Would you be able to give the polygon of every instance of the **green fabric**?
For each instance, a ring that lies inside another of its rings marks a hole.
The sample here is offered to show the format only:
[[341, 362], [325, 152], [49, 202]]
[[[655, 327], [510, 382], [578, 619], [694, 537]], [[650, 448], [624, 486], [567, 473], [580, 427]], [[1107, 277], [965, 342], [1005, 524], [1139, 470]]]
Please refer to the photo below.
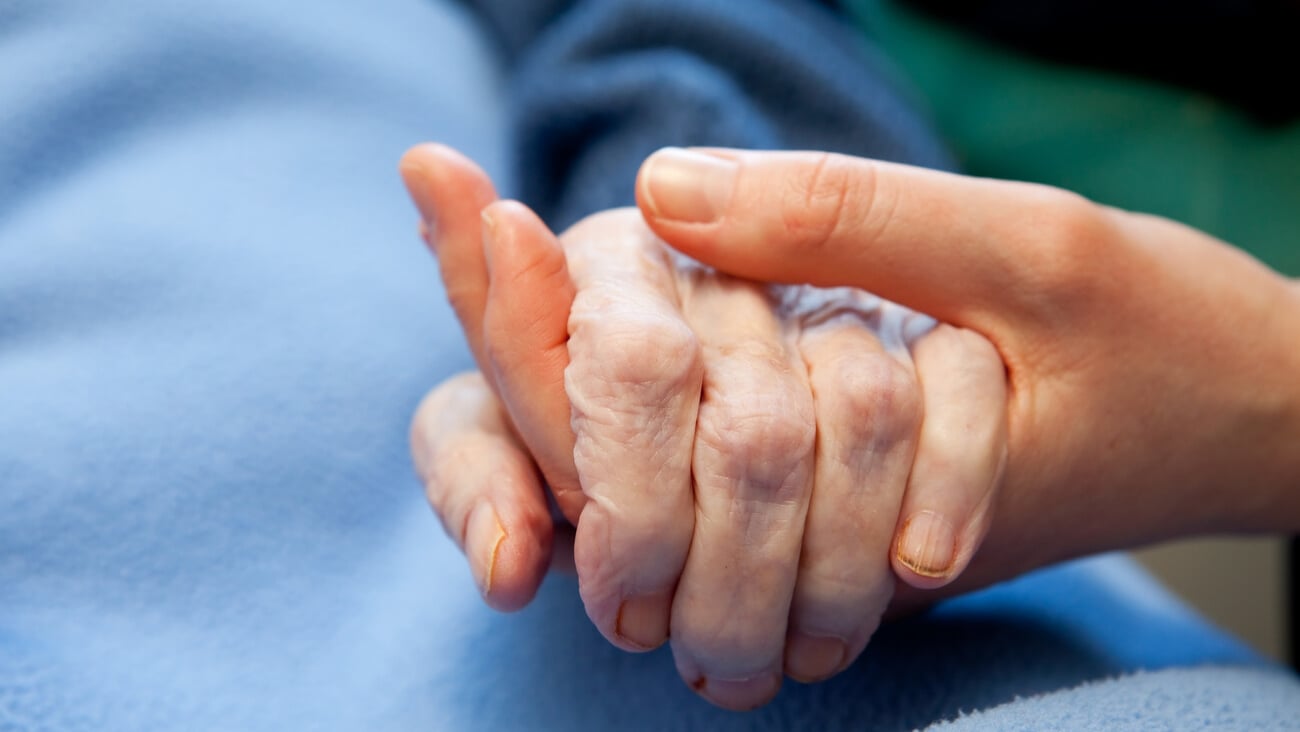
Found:
[[1112, 74], [1050, 64], [1014, 53], [883, 0], [847, 0], [846, 5], [914, 88], [969, 174], [1041, 182], [1075, 191], [1099, 202], [1177, 219], [1240, 246], [1282, 272], [1300, 276], [1300, 124], [1278, 129], [1259, 128], [1236, 110], [1203, 95]]

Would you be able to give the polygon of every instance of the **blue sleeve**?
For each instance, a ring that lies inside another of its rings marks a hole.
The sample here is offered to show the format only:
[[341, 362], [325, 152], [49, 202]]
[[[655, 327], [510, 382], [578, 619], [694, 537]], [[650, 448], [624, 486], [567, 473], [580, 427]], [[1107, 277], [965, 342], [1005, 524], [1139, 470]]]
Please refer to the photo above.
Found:
[[856, 29], [827, 5], [807, 0], [548, 0], [520, 7], [518, 3], [483, 0], [474, 4], [506, 45], [512, 68], [510, 84], [511, 164], [518, 195], [558, 229], [598, 210], [632, 204], [635, 172], [641, 161], [658, 147], [701, 145], [764, 148], [830, 150], [932, 167], [950, 167], [953, 162], [924, 119], [894, 86], [886, 62], [872, 52]]

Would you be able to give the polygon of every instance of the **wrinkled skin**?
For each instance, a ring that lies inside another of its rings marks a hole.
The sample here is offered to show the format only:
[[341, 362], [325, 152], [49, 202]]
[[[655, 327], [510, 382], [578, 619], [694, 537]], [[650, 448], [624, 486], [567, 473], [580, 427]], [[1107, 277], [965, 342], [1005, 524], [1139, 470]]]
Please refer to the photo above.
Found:
[[[732, 274], [760, 281], [860, 287], [976, 333], [993, 343], [1007, 369], [1007, 466], [993, 506], [994, 524], [971, 565], [939, 594], [960, 592], [1074, 556], [1207, 532], [1300, 532], [1300, 285], [1217, 239], [1170, 220], [1101, 206], [1069, 192], [1045, 186], [977, 178], [827, 153], [665, 149], [648, 158], [638, 176], [637, 199], [649, 227], [674, 249]], [[926, 599], [901, 586], [894, 605], [911, 606]]]
[[[1159, 218], [1120, 211], [1044, 186], [979, 179], [823, 153], [664, 150], [648, 159], [636, 187], [643, 220], [661, 241], [694, 259], [750, 281], [861, 288], [951, 323], [968, 346], [992, 344], [1006, 377], [961, 390], [963, 370], [952, 366], [939, 378], [930, 369], [925, 344], [943, 342], [929, 335], [911, 343], [921, 406], [919, 436], [891, 555], [898, 582], [889, 610], [905, 610], [1074, 556], [1204, 532], [1296, 532], [1300, 524], [1300, 286], [1202, 232]], [[571, 410], [563, 374], [569, 362], [567, 314], [577, 295], [563, 262], [564, 248], [525, 210], [512, 203], [488, 208], [485, 247], [448, 244], [475, 240], [462, 223], [491, 202], [490, 184], [476, 180], [453, 154], [428, 150], [408, 156], [407, 181], [427, 220], [435, 207], [440, 216], [431, 231], [450, 294], [486, 374], [441, 385], [417, 415], [412, 441], [436, 510], [446, 519], [456, 506], [505, 506], [479, 535], [459, 535], [490, 603], [517, 608], [534, 592], [552, 538], [534, 460], [566, 514], [581, 525], [587, 499], [574, 462], [575, 433], [553, 429]], [[760, 460], [749, 483], [733, 476], [750, 469], [724, 460], [718, 474], [694, 476], [694, 531], [671, 613], [671, 637], [688, 679], [715, 701], [738, 709], [767, 697], [771, 677], [755, 676], [739, 684], [709, 684], [756, 671], [769, 646], [708, 646], [720, 638], [678, 626], [678, 617], [697, 611], [684, 597], [694, 549], [718, 538], [744, 557], [748, 527], [789, 528], [757, 517], [790, 515], [782, 501], [741, 501], [739, 513], [699, 510], [720, 496], [732, 507], [736, 495], [707, 485], [765, 487], [769, 499], [788, 476]], [[959, 526], [971, 515], [996, 516], [973, 559], [927, 585], [927, 561], [901, 562], [916, 527], [912, 496], [947, 496], [948, 509], [990, 492], [928, 477], [1000, 452], [953, 450], [972, 441], [951, 438], [948, 449], [928, 453], [931, 436], [964, 435], [961, 425], [998, 424], [1005, 430], [1005, 467], [990, 496], [991, 511], [934, 510]], [[788, 380], [747, 391], [789, 395], [798, 360], [772, 347], [771, 333], [789, 334], [788, 311], [776, 306], [758, 333], [757, 366]], [[826, 493], [817, 482], [823, 434], [854, 434], [827, 427], [810, 374], [832, 370], [804, 363], [817, 429], [803, 541], [820, 535], [818, 504]], [[599, 588], [643, 588], [618, 579], [583, 587], [597, 624], [618, 643], [619, 615]], [[1002, 419], [954, 420], [969, 394], [1003, 390]], [[509, 466], [519, 481], [487, 482], [477, 473], [438, 470], [454, 452], [469, 462]], [[746, 440], [801, 445], [797, 428], [745, 429]], [[704, 367], [700, 395], [707, 398], [709, 352], [718, 333], [691, 328]], [[661, 560], [652, 552], [601, 577], [630, 577]], [[802, 677], [802, 655], [786, 644], [784, 669]], [[786, 615], [790, 639], [806, 628], [803, 612]], [[757, 290], [743, 288], [738, 306], [756, 310]], [[667, 348], [695, 352], [688, 339], [672, 336]], [[458, 392], [466, 401], [454, 416], [445, 401]], [[714, 451], [745, 449], [713, 435]], [[985, 361], [967, 356], [958, 360], [982, 374]], [[490, 286], [482, 263], [484, 252], [494, 257]], [[791, 602], [805, 582], [801, 557]], [[751, 582], [739, 591], [768, 592], [774, 587]], [[743, 669], [727, 665], [734, 657], [753, 662]], [[812, 655], [831, 668], [832, 651]], [[890, 340], [868, 327], [877, 346]], [[707, 628], [707, 610], [694, 616]], [[801, 414], [784, 402], [782, 414]]]
[[[506, 609], [526, 604], [540, 579], [551, 537], [534, 459], [575, 528], [574, 559], [587, 612], [608, 639], [627, 650], [648, 650], [670, 639], [682, 678], [715, 703], [732, 708], [756, 707], [776, 694], [783, 673], [807, 681], [831, 677], [861, 653], [892, 596], [897, 575], [919, 587], [941, 587], [961, 573], [985, 533], [1005, 450], [1005, 375], [997, 353], [983, 337], [929, 320], [857, 289], [761, 285], [725, 275], [670, 252], [633, 209], [598, 214], [556, 238], [519, 203], [492, 203], [491, 186], [471, 164], [442, 147], [416, 149], [403, 164], [416, 201], [439, 213], [428, 235], [441, 261], [444, 280], [486, 377], [458, 377], [431, 393], [414, 420], [412, 445], [433, 506], [462, 547], [489, 602]], [[481, 233], [475, 207], [485, 208]]]

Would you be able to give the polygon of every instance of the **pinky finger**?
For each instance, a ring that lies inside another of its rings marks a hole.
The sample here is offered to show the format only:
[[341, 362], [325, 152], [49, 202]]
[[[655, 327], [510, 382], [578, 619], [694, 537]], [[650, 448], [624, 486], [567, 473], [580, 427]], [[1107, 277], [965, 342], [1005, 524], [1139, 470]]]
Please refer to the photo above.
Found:
[[501, 406], [480, 373], [466, 373], [444, 382], [425, 397], [412, 421], [410, 439], [415, 464], [430, 503], [448, 534], [466, 554], [473, 577], [486, 602], [496, 610], [513, 611], [523, 608], [533, 599], [551, 560], [553, 524], [537, 469], [506, 423]]
[[977, 333], [941, 324], [920, 338], [911, 349], [923, 395], [924, 413], [920, 439], [902, 505], [892, 559], [896, 575], [906, 583], [922, 590], [946, 586], [963, 572], [988, 531], [994, 497], [1006, 456], [1006, 373], [1000, 357], [993, 345]]

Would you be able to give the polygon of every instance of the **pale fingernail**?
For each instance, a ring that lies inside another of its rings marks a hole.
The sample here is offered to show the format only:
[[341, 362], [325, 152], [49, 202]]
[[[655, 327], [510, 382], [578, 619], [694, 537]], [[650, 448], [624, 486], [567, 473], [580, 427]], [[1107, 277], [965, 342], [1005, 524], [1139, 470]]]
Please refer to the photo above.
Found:
[[494, 508], [488, 500], [480, 502], [472, 511], [466, 523], [465, 538], [465, 551], [470, 561], [471, 569], [476, 583], [482, 595], [486, 596], [491, 593], [499, 551], [507, 535]]
[[693, 689], [702, 696], [718, 705], [732, 710], [741, 711], [753, 709], [762, 706], [772, 699], [780, 688], [781, 674], [770, 673], [739, 680], [726, 680], [703, 677], [692, 685]]
[[646, 182], [647, 204], [652, 213], [661, 218], [687, 223], [706, 223], [718, 220], [730, 203], [739, 166], [731, 160], [677, 148], [664, 148], [650, 157], [646, 169]]
[[905, 524], [896, 549], [897, 557], [902, 564], [919, 575], [932, 578], [944, 577], [951, 571], [955, 560], [955, 531], [951, 522], [934, 511], [921, 511], [911, 516]]
[[838, 638], [795, 633], [789, 641], [786, 652], [786, 672], [791, 678], [804, 683], [810, 683], [828, 678], [838, 672], [845, 662], [848, 651], [846, 643]]
[[620, 606], [616, 620], [615, 631], [620, 638], [640, 650], [651, 650], [663, 644], [667, 639], [672, 597], [664, 595], [643, 595], [627, 598]]

